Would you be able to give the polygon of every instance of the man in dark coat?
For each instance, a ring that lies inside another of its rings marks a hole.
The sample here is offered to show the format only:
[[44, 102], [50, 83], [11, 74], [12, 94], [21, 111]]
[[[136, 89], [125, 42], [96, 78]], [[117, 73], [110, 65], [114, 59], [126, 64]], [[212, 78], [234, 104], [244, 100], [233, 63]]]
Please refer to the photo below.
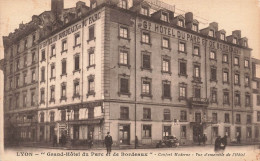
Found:
[[107, 155], [110, 155], [111, 151], [111, 147], [113, 143], [112, 136], [110, 136], [110, 132], [107, 132], [107, 136], [105, 138], [105, 143], [107, 151]]
[[241, 143], [241, 139], [240, 141], [241, 137], [240, 133], [238, 133], [237, 138], [237, 143], [240, 144]]
[[221, 139], [221, 145], [222, 143], [221, 149], [225, 150], [225, 148], [227, 144], [227, 136], [226, 135], [222, 138]]
[[218, 152], [220, 149], [221, 142], [221, 138], [222, 137], [218, 136], [215, 141], [215, 152]]
[[203, 134], [202, 141], [203, 141], [203, 145], [205, 145], [207, 141], [207, 137], [206, 134]]

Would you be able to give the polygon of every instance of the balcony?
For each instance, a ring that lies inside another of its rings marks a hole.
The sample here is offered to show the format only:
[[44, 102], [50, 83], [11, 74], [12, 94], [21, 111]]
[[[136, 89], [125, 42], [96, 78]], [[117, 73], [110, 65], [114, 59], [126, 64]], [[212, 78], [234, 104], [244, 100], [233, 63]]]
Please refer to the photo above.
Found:
[[202, 107], [207, 107], [209, 103], [208, 99], [206, 98], [200, 98], [192, 97], [189, 99], [189, 103], [191, 108]]

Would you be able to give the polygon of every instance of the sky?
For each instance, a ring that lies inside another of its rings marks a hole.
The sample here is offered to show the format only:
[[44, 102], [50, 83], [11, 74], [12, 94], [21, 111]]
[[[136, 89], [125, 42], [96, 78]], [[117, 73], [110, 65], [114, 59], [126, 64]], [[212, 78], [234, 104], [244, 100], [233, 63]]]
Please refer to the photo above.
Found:
[[[213, 22], [218, 22], [219, 26], [219, 30], [222, 29], [226, 29], [227, 35], [231, 35], [233, 30], [242, 30], [242, 37], [247, 37], [249, 42], [249, 47], [253, 49], [252, 54], [253, 57], [260, 59], [260, 0], [161, 0], [167, 3], [175, 6], [175, 15], [182, 14], [186, 12], [193, 12], [196, 19], [200, 21], [200, 29], [207, 27], [208, 23]], [[30, 21], [33, 15], [38, 15], [46, 10], [50, 10], [51, 6], [51, 0], [0, 0], [0, 59], [3, 58], [3, 47], [2, 36], [7, 36], [11, 32], [18, 28], [20, 23], [26, 23]], [[64, 7], [66, 8], [75, 7], [77, 0], [64, 0]], [[81, 0], [88, 5], [90, 0]]]

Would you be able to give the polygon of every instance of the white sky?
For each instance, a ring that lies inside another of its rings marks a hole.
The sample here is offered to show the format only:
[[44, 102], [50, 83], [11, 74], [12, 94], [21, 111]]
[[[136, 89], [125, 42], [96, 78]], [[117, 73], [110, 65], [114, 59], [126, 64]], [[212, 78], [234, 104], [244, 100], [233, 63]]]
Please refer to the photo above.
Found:
[[[249, 40], [249, 47], [253, 49], [252, 53], [253, 57], [260, 59], [260, 0], [162, 0], [170, 4], [176, 6], [176, 12], [180, 14], [185, 12], [178, 10], [180, 9], [186, 12], [193, 12], [196, 19], [202, 22], [199, 29], [206, 27], [203, 23], [218, 22], [219, 26], [219, 29], [226, 29], [227, 35], [231, 34], [233, 30], [242, 30], [242, 37], [247, 37]], [[28, 23], [31, 19], [32, 15], [38, 15], [46, 10], [50, 10], [51, 8], [50, 4], [52, 0], [0, 0], [0, 58], [3, 58], [3, 49], [2, 36], [5, 36], [14, 31], [14, 29], [18, 27], [21, 22]], [[75, 7], [77, 0], [64, 0], [65, 8]], [[88, 4], [88, 0], [81, 0]]]

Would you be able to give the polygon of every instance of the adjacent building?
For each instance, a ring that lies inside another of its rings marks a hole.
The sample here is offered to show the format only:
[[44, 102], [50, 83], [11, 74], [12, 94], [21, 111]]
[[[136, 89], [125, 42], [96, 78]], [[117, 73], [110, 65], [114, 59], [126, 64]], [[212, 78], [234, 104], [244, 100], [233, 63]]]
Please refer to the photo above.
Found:
[[[165, 136], [175, 135], [183, 145], [197, 143], [199, 137], [206, 133], [208, 139], [207, 144], [213, 144], [216, 137], [227, 135], [229, 142], [235, 142], [237, 135], [241, 136], [242, 143], [253, 142], [259, 138], [259, 128], [252, 123], [257, 112], [253, 110], [253, 101], [256, 90], [252, 90], [252, 81], [256, 80], [251, 67], [251, 50], [248, 46], [248, 39], [241, 36], [241, 30], [233, 31], [231, 35], [227, 35], [224, 29], [219, 29], [216, 22], [210, 23], [208, 27], [200, 30], [200, 25], [191, 12], [181, 15], [175, 15], [173, 6], [148, 0], [90, 0], [89, 8], [84, 2], [79, 1], [74, 8], [64, 9], [63, 0], [52, 0], [52, 10], [44, 12], [38, 16], [34, 16], [32, 21], [8, 36], [4, 37], [5, 53], [5, 125], [6, 133], [5, 138], [17, 134], [16, 138], [44, 143], [52, 142], [53, 136], [58, 137], [58, 143], [62, 135], [66, 135], [75, 145], [83, 143], [92, 138], [95, 144], [101, 143], [108, 130], [113, 137], [115, 146], [128, 145], [134, 145], [137, 137], [140, 145], [153, 145]], [[30, 83], [25, 85], [20, 85], [25, 75]], [[35, 30], [25, 30], [31, 24], [35, 26]], [[18, 81], [18, 86], [12, 88], [10, 84], [16, 85]], [[26, 95], [26, 105], [22, 106]], [[28, 63], [24, 65], [25, 56]], [[16, 64], [22, 64], [17, 68]]]

